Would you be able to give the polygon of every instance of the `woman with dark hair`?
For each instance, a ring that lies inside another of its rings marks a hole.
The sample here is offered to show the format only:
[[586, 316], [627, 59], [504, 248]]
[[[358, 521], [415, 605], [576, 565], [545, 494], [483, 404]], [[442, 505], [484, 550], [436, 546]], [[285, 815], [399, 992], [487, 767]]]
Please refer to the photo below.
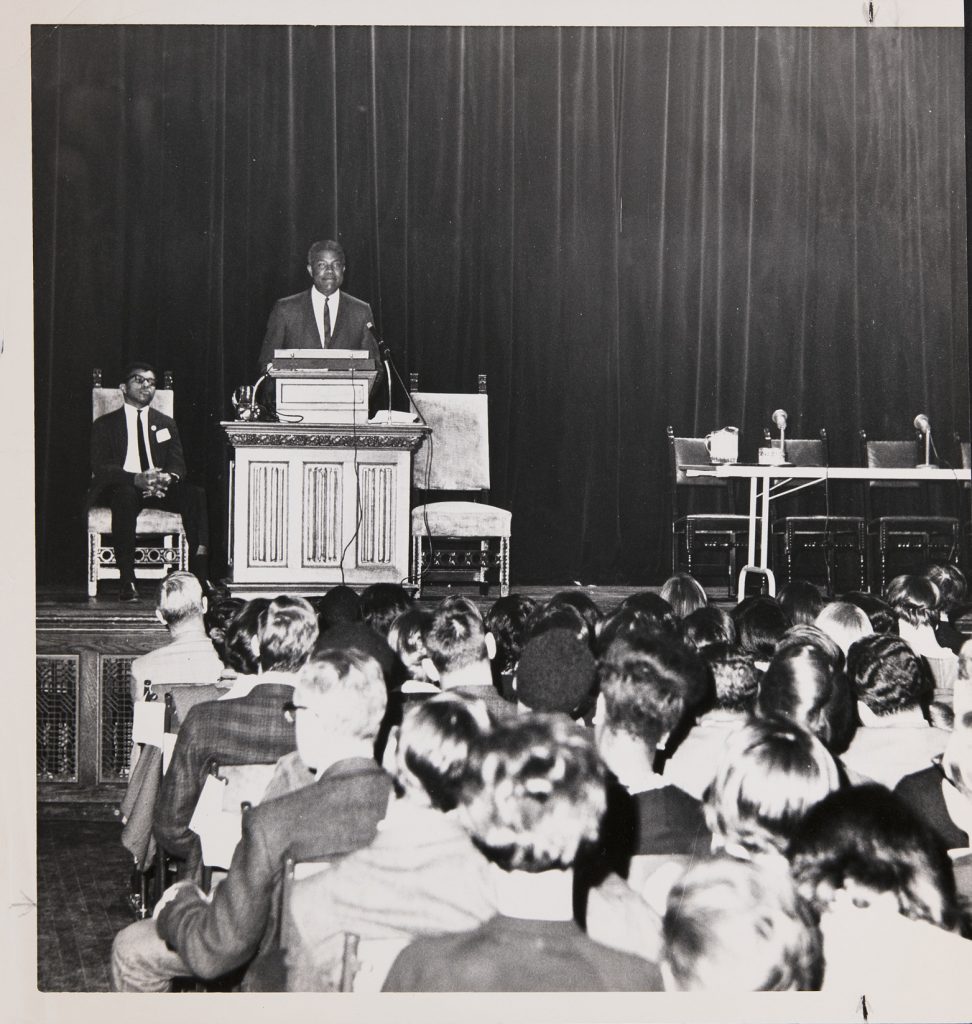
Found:
[[640, 591], [631, 594], [622, 601], [617, 610], [624, 612], [638, 612], [653, 620], [666, 632], [672, 636], [681, 637], [680, 621], [673, 609], [671, 604], [660, 595], [650, 591]]
[[660, 597], [670, 604], [676, 616], [682, 621], [693, 612], [708, 605], [708, 599], [704, 589], [689, 573], [679, 573], [669, 578], [663, 585], [660, 591]]
[[736, 631], [732, 618], [724, 609], [715, 605], [707, 605], [690, 613], [682, 622], [682, 629], [685, 642], [699, 651], [711, 644], [721, 644], [734, 646], [736, 642]]
[[927, 663], [935, 682], [934, 699], [951, 706], [957, 672], [957, 655], [950, 649], [940, 645], [935, 632], [940, 622], [939, 610], [940, 593], [936, 585], [922, 575], [900, 575], [890, 580], [884, 596], [899, 619], [899, 634]]
[[549, 599], [547, 606], [551, 608], [570, 606], [576, 609], [585, 620], [592, 636], [595, 634], [603, 615], [596, 601], [583, 590], [560, 590]]
[[792, 625], [811, 624], [827, 602], [818, 587], [808, 581], [797, 579], [788, 582], [780, 589], [777, 598], [781, 608]]
[[854, 700], [841, 666], [842, 656], [837, 648], [837, 659], [818, 643], [797, 640], [779, 647], [759, 684], [756, 708], [760, 717], [776, 717], [795, 722], [816, 736], [835, 757], [847, 749], [855, 726]]
[[746, 598], [734, 607], [730, 613], [736, 628], [739, 647], [754, 658], [759, 669], [764, 670], [774, 651], [776, 644], [790, 624], [776, 599], [763, 595], [757, 595]]
[[964, 573], [953, 563], [929, 565], [923, 575], [937, 587], [939, 592], [939, 601], [936, 607], [939, 617], [939, 621], [935, 631], [938, 643], [958, 654], [966, 638], [952, 623], [966, 604], [968, 593], [968, 584]]
[[859, 999], [863, 992], [870, 1012], [879, 1017], [893, 1010], [897, 1016], [902, 1010], [902, 1000], [918, 995], [926, 999], [944, 986], [964, 985], [972, 970], [972, 943], [961, 937], [961, 918], [950, 860], [934, 835], [901, 800], [881, 785], [866, 785], [835, 792], [809, 811], [795, 831], [787, 853], [798, 889], [820, 916], [826, 964], [823, 990], [845, 991]]
[[258, 629], [260, 617], [270, 605], [270, 598], [257, 597], [247, 601], [230, 620], [225, 628], [224, 641], [224, 661], [228, 671], [224, 673], [224, 678], [232, 679], [237, 675], [256, 675], [259, 669]]
[[537, 609], [537, 602], [532, 598], [517, 593], [496, 599], [484, 619], [487, 630], [493, 635], [496, 645], [496, 653], [492, 665], [495, 686], [506, 700], [515, 701], [515, 692], [513, 684], [516, 668], [525, 640], [528, 621]]

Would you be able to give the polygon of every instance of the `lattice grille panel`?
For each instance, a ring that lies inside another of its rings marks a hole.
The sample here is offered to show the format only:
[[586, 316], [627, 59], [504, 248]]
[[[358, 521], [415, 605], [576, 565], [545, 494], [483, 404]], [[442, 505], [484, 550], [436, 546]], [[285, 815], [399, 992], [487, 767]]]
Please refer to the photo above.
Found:
[[100, 684], [101, 745], [100, 758], [100, 781], [127, 781], [131, 747], [133, 707], [130, 690], [130, 667], [134, 657], [120, 656], [103, 656], [99, 662]]
[[36, 766], [37, 778], [41, 781], [74, 782], [78, 777], [77, 754], [77, 718], [79, 675], [79, 658], [75, 656], [38, 656], [36, 660]]
[[287, 531], [289, 466], [285, 463], [254, 463], [249, 466], [250, 478], [249, 486], [250, 502], [248, 550], [248, 564], [255, 567], [284, 566], [287, 561], [288, 536]]
[[341, 556], [340, 543], [341, 504], [342, 500], [340, 466], [333, 464], [304, 464], [304, 504], [303, 561], [304, 566], [337, 565]]
[[363, 520], [358, 542], [359, 548], [358, 558], [359, 564], [391, 564], [394, 556], [393, 543], [393, 530], [395, 514], [395, 493], [396, 475], [394, 466], [362, 466], [359, 471]]

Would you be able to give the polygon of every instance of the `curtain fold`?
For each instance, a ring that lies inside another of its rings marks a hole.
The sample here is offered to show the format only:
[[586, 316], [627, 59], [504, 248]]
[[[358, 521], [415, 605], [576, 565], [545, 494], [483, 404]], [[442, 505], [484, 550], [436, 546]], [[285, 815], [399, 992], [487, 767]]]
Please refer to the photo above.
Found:
[[315, 237], [340, 237], [348, 253], [347, 290], [369, 301], [401, 372], [418, 371], [424, 390], [468, 390], [483, 371], [490, 379], [494, 501], [513, 509], [513, 575], [527, 583], [659, 582], [669, 571], [666, 426], [700, 435], [727, 423], [741, 427], [743, 458], [752, 458], [773, 408], [787, 408], [793, 437], [828, 429], [836, 462], [853, 463], [858, 428], [875, 436], [907, 438], [915, 412], [928, 412], [939, 442], [969, 431], [963, 34], [955, 29], [852, 30], [795, 28], [38, 26], [32, 48], [38, 576], [41, 583], [83, 579], [81, 500], [87, 481], [90, 370], [99, 365], [113, 384], [129, 357], [145, 357], [176, 374], [176, 409], [192, 472], [209, 492], [214, 538], [225, 534], [225, 453], [218, 425], [235, 385], [255, 380], [257, 353], [273, 301], [307, 287], [306, 249]]

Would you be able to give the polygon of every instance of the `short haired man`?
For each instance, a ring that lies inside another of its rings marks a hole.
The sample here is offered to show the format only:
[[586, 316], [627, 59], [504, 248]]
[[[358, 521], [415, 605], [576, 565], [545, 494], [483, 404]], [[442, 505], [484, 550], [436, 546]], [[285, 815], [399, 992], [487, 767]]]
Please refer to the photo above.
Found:
[[91, 461], [93, 479], [86, 498], [85, 509], [90, 508], [97, 500], [106, 500], [111, 510], [111, 530], [121, 584], [119, 595], [121, 601], [138, 601], [134, 570], [137, 517], [141, 509], [148, 507], [178, 512], [181, 516], [188, 543], [191, 568], [203, 580], [208, 569], [208, 535], [204, 491], [185, 482], [186, 468], [181, 441], [175, 421], [151, 407], [157, 385], [157, 373], [150, 364], [142, 360], [131, 363], [125, 370], [119, 388], [124, 399], [120, 408], [95, 420], [91, 431]]
[[930, 679], [921, 659], [906, 641], [895, 636], [876, 634], [859, 639], [848, 652], [847, 673], [856, 697], [860, 725], [842, 759], [847, 766], [862, 775], [892, 788], [906, 775], [927, 767], [944, 749], [949, 733], [929, 724], [922, 713], [921, 701], [931, 690]]
[[259, 663], [259, 674], [240, 676], [229, 691], [217, 700], [198, 704], [190, 709], [178, 733], [169, 768], [163, 779], [155, 809], [154, 834], [160, 845], [170, 854], [186, 861], [186, 877], [196, 877], [200, 867], [201, 852], [198, 837], [188, 827], [203, 785], [207, 763], [213, 758], [221, 765], [272, 764], [297, 747], [293, 724], [285, 721], [279, 708], [292, 698], [297, 672], [310, 654], [317, 636], [317, 622], [312, 607], [303, 599], [283, 596], [271, 602], [260, 614], [256, 640]]
[[189, 973], [210, 980], [253, 961], [243, 982], [246, 989], [283, 987], [273, 967], [279, 967], [274, 909], [284, 857], [291, 854], [297, 860], [336, 859], [371, 843], [387, 807], [393, 783], [372, 757], [372, 748], [386, 705], [385, 685], [376, 661], [355, 652], [330, 651], [319, 654], [302, 668], [291, 700], [278, 706], [278, 715], [295, 722], [298, 749], [305, 763], [316, 772], [318, 781], [295, 792], [263, 803], [244, 814], [241, 838], [226, 877], [209, 897], [190, 882], [175, 883], [156, 907], [156, 920], [138, 921], [115, 936], [112, 959], [113, 988], [124, 991], [166, 991], [172, 978]]
[[164, 685], [185, 685], [216, 684], [223, 670], [223, 666], [205, 629], [204, 618], [207, 608], [207, 601], [198, 578], [188, 572], [175, 572], [164, 578], [159, 585], [155, 617], [169, 630], [170, 642], [134, 660], [131, 665], [133, 701], [142, 700], [145, 685], [149, 682]]
[[344, 250], [339, 242], [327, 239], [311, 244], [307, 257], [307, 272], [313, 282], [310, 289], [278, 300], [271, 311], [259, 358], [261, 370], [273, 360], [275, 349], [366, 349], [373, 360], [380, 361], [377, 343], [368, 326], [374, 318], [369, 304], [342, 291], [346, 262]]

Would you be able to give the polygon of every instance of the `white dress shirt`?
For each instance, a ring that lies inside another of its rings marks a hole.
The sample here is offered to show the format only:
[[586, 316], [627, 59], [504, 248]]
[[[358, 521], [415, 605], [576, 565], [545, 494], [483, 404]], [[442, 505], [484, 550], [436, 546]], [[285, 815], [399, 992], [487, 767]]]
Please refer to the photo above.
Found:
[[[127, 447], [126, 456], [123, 468], [126, 472], [137, 473], [141, 472], [137, 441], [138, 409], [126, 402], [123, 407], [125, 413], [127, 430]], [[142, 410], [142, 429], [148, 460], [148, 469], [156, 468], [153, 461], [148, 424], [148, 407]]]
[[311, 288], [315, 322], [318, 328], [322, 349], [324, 345], [323, 313], [326, 298], [329, 313], [331, 336], [333, 336], [341, 294], [340, 289], [336, 290], [332, 295], [326, 296], [315, 287]]

